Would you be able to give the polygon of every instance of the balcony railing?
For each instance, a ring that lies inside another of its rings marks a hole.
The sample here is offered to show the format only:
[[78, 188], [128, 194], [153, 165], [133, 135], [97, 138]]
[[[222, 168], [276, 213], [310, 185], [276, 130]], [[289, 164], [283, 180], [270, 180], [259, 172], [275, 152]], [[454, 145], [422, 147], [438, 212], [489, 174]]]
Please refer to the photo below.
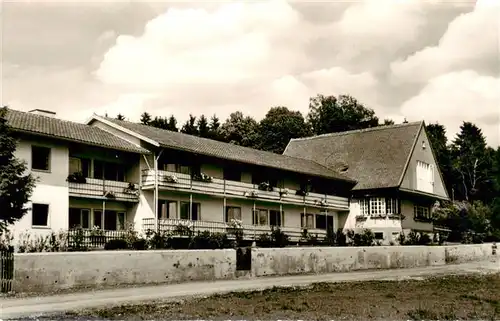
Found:
[[136, 202], [139, 200], [139, 188], [137, 184], [131, 184], [127, 182], [112, 181], [90, 178], [86, 178], [84, 182], [68, 182], [69, 190], [69, 195], [75, 197], [80, 197], [113, 200]]
[[[274, 201], [284, 203], [339, 210], [349, 210], [348, 198], [324, 194], [314, 193], [308, 193], [304, 196], [296, 195], [297, 190], [282, 188], [275, 188], [271, 191], [260, 190], [258, 185], [235, 181], [213, 178], [208, 182], [193, 180], [189, 174], [176, 173], [158, 170], [158, 186], [162, 189], [176, 190], [186, 192], [191, 192], [237, 198], [242, 198]], [[142, 181], [143, 187], [153, 187], [155, 182], [155, 171], [146, 169], [142, 171]]]
[[105, 244], [111, 240], [119, 239], [123, 239], [127, 232], [124, 230], [99, 230], [97, 231], [90, 229], [73, 228], [68, 230], [68, 247], [75, 249], [99, 249], [104, 248]]
[[[175, 230], [180, 223], [188, 223], [192, 225], [191, 230], [195, 234], [207, 231], [211, 233], [228, 233], [231, 229], [225, 222], [201, 221], [196, 221], [176, 219], [162, 219], [158, 221], [158, 231], [161, 232], [174, 233]], [[262, 234], [271, 233], [271, 226], [251, 225], [242, 224], [243, 232], [243, 240], [257, 240]], [[299, 227], [288, 227], [284, 226], [279, 229], [289, 236], [291, 241], [297, 241], [302, 237], [303, 229]], [[144, 218], [142, 227], [144, 231], [155, 230], [154, 218]], [[319, 238], [326, 236], [326, 230], [320, 229], [307, 229], [307, 232]]]

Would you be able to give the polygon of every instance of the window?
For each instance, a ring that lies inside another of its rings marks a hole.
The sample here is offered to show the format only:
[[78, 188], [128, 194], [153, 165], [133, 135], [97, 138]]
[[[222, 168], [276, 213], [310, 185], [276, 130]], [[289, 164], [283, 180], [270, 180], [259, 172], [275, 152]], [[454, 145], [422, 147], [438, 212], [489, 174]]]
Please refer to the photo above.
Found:
[[420, 190], [425, 192], [432, 193], [433, 192], [434, 178], [434, 166], [420, 161], [417, 161], [416, 175], [417, 181], [417, 187], [416, 185], [417, 190]]
[[400, 214], [400, 209], [399, 200], [394, 198], [386, 198], [386, 213], [390, 215], [395, 214]]
[[100, 229], [102, 229], [103, 225], [103, 218], [102, 211], [98, 210], [94, 210], [93, 213], [92, 227], [96, 226], [97, 227]]
[[158, 213], [159, 219], [163, 219], [161, 220], [172, 218], [177, 218], [177, 201], [165, 200], [159, 200], [158, 203]]
[[383, 240], [384, 238], [384, 233], [382, 232], [375, 232], [374, 235], [375, 239], [379, 240]]
[[369, 208], [370, 209], [369, 203], [369, 199], [362, 199], [359, 201], [360, 207], [360, 214], [364, 216], [369, 216], [370, 214]]
[[273, 226], [284, 226], [284, 213], [283, 211], [271, 210], [269, 213], [269, 217], [270, 225]]
[[316, 228], [318, 229], [322, 229], [326, 230], [327, 228], [327, 216], [324, 214], [317, 214], [316, 217]]
[[73, 228], [77, 226], [79, 226], [83, 228], [91, 228], [90, 223], [90, 209], [70, 208], [69, 211], [69, 228]]
[[31, 166], [33, 170], [38, 170], [49, 171], [50, 169], [50, 159], [51, 149], [46, 147], [34, 146], [32, 146], [32, 153]]
[[70, 157], [69, 162], [69, 173], [71, 174], [79, 172], [83, 174], [85, 178], [86, 177], [90, 177], [90, 171], [91, 165], [90, 167], [91, 162], [90, 159], [81, 158], [75, 157]]
[[124, 166], [121, 164], [96, 160], [94, 162], [94, 178], [98, 179], [102, 179], [116, 181], [125, 181], [125, 177], [124, 172], [125, 174]]
[[383, 198], [371, 198], [370, 201], [370, 215], [373, 216], [385, 215], [386, 213], [385, 203], [385, 199]]
[[190, 206], [190, 202], [181, 202], [180, 207], [180, 218], [183, 219], [188, 220], [192, 220], [197, 221], [195, 220], [200, 220], [201, 212], [201, 207], [200, 203], [191, 203], [192, 206]]
[[226, 207], [225, 216], [226, 216], [225, 218], [226, 222], [230, 222], [233, 219], [237, 220], [241, 220], [241, 209], [240, 207], [236, 207], [228, 206]]
[[224, 180], [237, 181], [241, 181], [242, 172], [239, 170], [234, 168], [228, 167], [230, 168], [224, 168], [224, 172], [223, 174]]
[[268, 210], [262, 209], [257, 209], [253, 211], [253, 224], [256, 225], [268, 225]]
[[46, 204], [33, 203], [32, 206], [32, 226], [48, 227], [49, 206], [50, 205]]
[[415, 205], [414, 208], [414, 218], [427, 220], [431, 219], [430, 208], [426, 206], [419, 206]]
[[104, 229], [107, 230], [123, 230], [125, 226], [125, 213], [112, 210], [107, 210], [105, 211], [104, 220]]
[[301, 213], [301, 228], [304, 228], [309, 229], [314, 228], [314, 214], [305, 213]]

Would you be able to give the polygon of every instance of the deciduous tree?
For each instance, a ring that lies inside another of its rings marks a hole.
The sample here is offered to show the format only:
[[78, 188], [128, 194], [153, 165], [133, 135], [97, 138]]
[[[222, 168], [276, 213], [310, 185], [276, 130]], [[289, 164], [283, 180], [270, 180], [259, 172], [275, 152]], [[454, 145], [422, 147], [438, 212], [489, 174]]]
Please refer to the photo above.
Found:
[[0, 234], [4, 233], [10, 224], [12, 224], [19, 220], [26, 214], [28, 210], [25, 205], [29, 200], [35, 186], [36, 180], [31, 174], [27, 173], [26, 163], [15, 157], [16, 141], [6, 119], [8, 110], [6, 106], [0, 109]]
[[375, 112], [371, 109], [367, 108], [356, 99], [348, 95], [340, 95], [338, 98], [334, 96], [326, 96], [319, 94], [315, 97], [310, 98], [308, 121], [312, 128], [314, 134], [318, 135], [327, 133], [338, 132], [375, 127], [379, 125], [379, 119], [375, 116]]
[[248, 116], [244, 116], [240, 110], [236, 112], [230, 114], [230, 115], [221, 127], [221, 135], [224, 141], [238, 145], [249, 147], [256, 147], [257, 141], [258, 123], [252, 117]]
[[258, 127], [259, 143], [257, 147], [260, 149], [281, 154], [285, 149], [291, 138], [298, 138], [308, 136], [312, 133], [302, 114], [298, 111], [291, 111], [286, 107], [273, 107], [268, 112], [264, 118], [260, 122]]

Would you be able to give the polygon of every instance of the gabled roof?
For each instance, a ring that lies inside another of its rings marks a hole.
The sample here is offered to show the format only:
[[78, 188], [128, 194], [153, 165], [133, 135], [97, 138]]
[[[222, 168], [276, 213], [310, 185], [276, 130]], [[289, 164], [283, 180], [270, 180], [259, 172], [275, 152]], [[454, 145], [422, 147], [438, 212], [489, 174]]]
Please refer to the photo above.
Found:
[[108, 132], [97, 127], [79, 123], [67, 121], [55, 118], [32, 113], [8, 109], [6, 116], [7, 122], [14, 132], [18, 132], [49, 137], [74, 142], [129, 152], [146, 154], [150, 151], [120, 138]]
[[[333, 179], [346, 181], [354, 184], [355, 181], [333, 170], [327, 168], [313, 161], [273, 153], [199, 137], [177, 132], [161, 129], [146, 125], [97, 116], [94, 116], [95, 121], [104, 120], [148, 139], [158, 143], [161, 147], [175, 149], [213, 157], [235, 161], [243, 163], [268, 167], [314, 176], [318, 176]], [[91, 119], [88, 123], [92, 123]]]
[[399, 187], [417, 138], [423, 126], [423, 122], [414, 122], [404, 124], [383, 126], [366, 129], [327, 134], [312, 137], [292, 139], [283, 153], [288, 156], [299, 157], [317, 162], [329, 168], [344, 173], [358, 182], [353, 190], [362, 190], [395, 187]]

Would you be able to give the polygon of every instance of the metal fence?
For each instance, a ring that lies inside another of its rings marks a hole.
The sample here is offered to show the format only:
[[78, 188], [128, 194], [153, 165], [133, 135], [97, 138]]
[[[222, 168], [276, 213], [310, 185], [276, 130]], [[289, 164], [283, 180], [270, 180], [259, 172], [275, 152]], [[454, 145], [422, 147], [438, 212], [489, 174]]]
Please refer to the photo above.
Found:
[[14, 253], [13, 249], [9, 249], [5, 250], [0, 250], [0, 281], [1, 293], [7, 293], [12, 291], [13, 280], [14, 276]]
[[104, 248], [105, 244], [112, 240], [120, 239], [124, 238], [127, 232], [124, 230], [103, 230], [81, 229], [77, 228], [68, 230], [68, 247], [73, 250], [94, 249], [99, 249]]

